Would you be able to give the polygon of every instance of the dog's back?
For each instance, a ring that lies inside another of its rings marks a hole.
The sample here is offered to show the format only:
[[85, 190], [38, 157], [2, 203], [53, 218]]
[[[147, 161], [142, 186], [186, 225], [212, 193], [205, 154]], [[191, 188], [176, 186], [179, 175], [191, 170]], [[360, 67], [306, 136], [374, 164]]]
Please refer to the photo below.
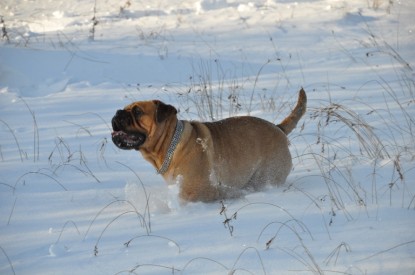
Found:
[[237, 192], [245, 188], [249, 188], [258, 189], [264, 185], [269, 183], [276, 184], [283, 184], [291, 168], [291, 156], [288, 147], [288, 140], [286, 135], [280, 128], [273, 124], [260, 118], [243, 116], [245, 117], [234, 117], [216, 122], [206, 123], [200, 123], [197, 127], [206, 127], [209, 132], [209, 140], [200, 140], [202, 147], [204, 142], [208, 145], [205, 154], [209, 155], [210, 178], [211, 184], [223, 189], [227, 189], [226, 194], [233, 196], [233, 191]]
[[214, 174], [212, 172], [212, 180], [217, 184], [240, 189], [248, 187], [256, 189], [261, 187], [266, 184], [270, 184], [279, 185], [284, 183], [292, 167], [292, 161], [290, 152], [288, 148], [288, 140], [287, 135], [294, 129], [306, 110], [306, 104], [307, 100], [305, 92], [302, 88], [299, 93], [298, 101], [292, 112], [278, 125], [273, 124], [260, 118], [243, 116], [244, 117], [234, 117], [215, 122], [207, 123], [203, 123], [209, 130], [212, 140], [211, 144], [213, 152], [211, 160]]

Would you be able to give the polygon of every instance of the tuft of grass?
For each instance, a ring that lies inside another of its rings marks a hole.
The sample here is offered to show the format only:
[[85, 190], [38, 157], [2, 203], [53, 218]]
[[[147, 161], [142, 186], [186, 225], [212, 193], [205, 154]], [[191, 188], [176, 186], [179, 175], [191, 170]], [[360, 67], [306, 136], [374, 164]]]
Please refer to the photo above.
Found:
[[[192, 64], [193, 69], [196, 73], [196, 75], [190, 77], [190, 87], [186, 94], [187, 100], [193, 103], [196, 108], [198, 116], [203, 120], [214, 121], [223, 117], [223, 105], [222, 105], [225, 87], [224, 86], [224, 80], [225, 76], [219, 61], [216, 58], [213, 63], [200, 61], [196, 68], [194, 64]], [[218, 77], [217, 83], [215, 86], [213, 78]]]
[[381, 54], [386, 55], [391, 57], [400, 64], [403, 68], [408, 70], [413, 71], [413, 70], [409, 62], [406, 61], [400, 54], [397, 49], [399, 49], [399, 40], [396, 41], [396, 49], [392, 46], [384, 39], [380, 38], [372, 32], [370, 27], [366, 21], [366, 27], [365, 31], [367, 32], [368, 36], [368, 42], [362, 42], [363, 46], [369, 49], [366, 53], [366, 57], [370, 57], [376, 54]]
[[69, 146], [65, 141], [64, 139], [60, 137], [56, 137], [55, 141], [55, 145], [48, 157], [48, 160], [50, 165], [54, 165], [53, 161], [55, 153], [59, 154], [60, 162], [61, 163], [68, 163], [71, 161], [73, 154]]
[[[53, 169], [53, 175], [60, 169], [67, 167], [75, 168], [77, 170], [81, 172], [85, 175], [90, 176], [95, 179], [96, 182], [100, 183], [101, 181], [95, 175], [89, 167], [86, 159], [80, 145], [79, 151], [72, 151], [68, 143], [61, 137], [57, 137], [55, 141], [55, 146], [49, 155], [48, 160]], [[60, 162], [54, 163], [55, 154], [57, 154], [59, 158]], [[79, 159], [79, 166], [71, 163]], [[80, 157], [76, 158], [77, 154]]]
[[168, 44], [167, 42], [169, 38], [167, 31], [167, 28], [165, 24], [163, 24], [159, 27], [153, 29], [145, 30], [138, 26], [137, 25], [136, 30], [138, 34], [139, 39], [144, 42], [145, 45], [153, 48], [157, 51], [158, 57], [162, 60], [163, 60], [167, 58], [169, 53]]
[[[366, 26], [365, 31], [367, 35], [366, 39], [358, 41], [367, 49], [361, 57], [357, 56], [346, 49], [337, 41], [344, 53], [355, 63], [362, 62], [377, 79], [369, 80], [356, 90], [362, 94], [364, 87], [374, 85], [379, 88], [379, 103], [383, 103], [383, 108], [370, 106], [364, 99], [355, 99], [357, 103], [362, 104], [368, 109], [367, 116], [386, 127], [377, 129], [365, 121], [363, 117], [344, 105], [330, 102], [328, 106], [314, 109], [311, 118], [318, 118], [317, 131], [317, 142], [321, 147], [320, 154], [312, 153], [317, 163], [323, 163], [319, 167], [324, 179], [329, 179], [328, 185], [331, 198], [338, 205], [345, 206], [341, 201], [341, 195], [347, 193], [346, 190], [335, 184], [335, 178], [333, 178], [332, 167], [345, 180], [353, 194], [348, 195], [354, 197], [359, 204], [366, 205], [366, 192], [371, 192], [371, 202], [377, 204], [379, 192], [383, 189], [384, 193], [388, 193], [391, 206], [395, 193], [402, 192], [401, 201], [402, 207], [407, 207], [407, 197], [413, 204], [413, 196], [408, 187], [407, 181], [401, 159], [414, 159], [415, 121], [412, 110], [415, 102], [415, 82], [413, 78], [413, 69], [409, 62], [399, 53], [399, 34], [393, 45], [373, 32], [369, 26], [369, 22], [365, 22]], [[346, 128], [352, 131], [359, 142], [360, 150], [360, 155], [354, 154], [351, 149], [341, 145], [339, 141], [322, 135], [323, 129], [336, 123], [339, 127], [336, 133]], [[344, 165], [346, 159], [355, 163], [362, 161], [366, 163], [371, 162], [372, 167], [371, 180], [371, 190], [366, 190], [358, 184], [354, 183], [356, 179], [352, 174], [350, 165]], [[390, 57], [392, 70], [396, 77], [392, 82], [389, 75], [386, 79], [376, 62], [379, 62], [378, 57], [385, 58]], [[380, 189], [378, 180], [379, 176], [378, 172], [385, 167], [385, 159], [387, 164], [392, 166], [391, 180]], [[343, 159], [336, 159], [339, 151], [343, 152]], [[379, 8], [381, 1], [371, 1]], [[397, 33], [399, 33], [399, 21], [397, 27]], [[383, 139], [376, 133], [381, 133]]]
[[361, 147], [361, 151], [364, 151], [371, 158], [375, 159], [379, 158], [382, 159], [389, 158], [390, 156], [381, 140], [375, 133], [373, 128], [359, 115], [350, 109], [343, 105], [335, 103], [332, 103], [327, 106], [315, 109], [310, 108], [312, 119], [319, 119], [318, 126], [318, 133], [322, 127], [326, 127], [331, 123], [335, 123], [340, 122], [349, 128], [355, 135]]
[[189, 87], [184, 90], [177, 93], [179, 97], [179, 104], [182, 105], [185, 113], [194, 116], [203, 121], [216, 121], [228, 117], [244, 114], [250, 115], [257, 106], [261, 106], [264, 110], [275, 112], [277, 108], [274, 98], [274, 93], [271, 93], [265, 89], [258, 91], [259, 82], [264, 69], [273, 62], [280, 62], [280, 59], [269, 59], [260, 66], [253, 80], [248, 77], [241, 76], [237, 76], [237, 71], [230, 69], [224, 69], [219, 59], [205, 61], [201, 60], [198, 64], [192, 64], [193, 71], [193, 75], [189, 77]]
[[350, 247], [347, 243], [343, 242], [341, 242], [328, 256], [324, 261], [326, 265], [329, 265], [330, 263], [333, 259], [334, 257], [334, 265], [336, 265], [340, 254], [342, 249], [347, 253], [349, 253], [352, 251]]

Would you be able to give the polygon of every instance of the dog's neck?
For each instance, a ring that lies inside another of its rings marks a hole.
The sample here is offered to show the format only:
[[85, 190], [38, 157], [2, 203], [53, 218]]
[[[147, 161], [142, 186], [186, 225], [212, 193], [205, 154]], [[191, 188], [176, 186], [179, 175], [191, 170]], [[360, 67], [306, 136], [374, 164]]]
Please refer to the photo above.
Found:
[[180, 120], [178, 120], [176, 126], [172, 139], [166, 153], [164, 160], [160, 169], [157, 169], [157, 173], [162, 175], [166, 173], [169, 167], [175, 151], [178, 144], [181, 138], [183, 132], [184, 126], [184, 122]]

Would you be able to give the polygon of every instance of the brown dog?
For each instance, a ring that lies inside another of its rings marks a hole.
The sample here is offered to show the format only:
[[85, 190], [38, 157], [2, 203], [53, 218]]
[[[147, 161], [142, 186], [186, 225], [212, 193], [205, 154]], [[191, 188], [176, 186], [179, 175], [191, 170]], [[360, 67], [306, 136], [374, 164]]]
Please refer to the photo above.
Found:
[[115, 145], [122, 149], [132, 149], [139, 150], [145, 159], [151, 163], [169, 184], [178, 184], [180, 189], [180, 197], [187, 201], [211, 201], [224, 198], [237, 197], [245, 189], [258, 189], [267, 184], [278, 185], [284, 183], [292, 167], [292, 161], [288, 146], [287, 135], [294, 129], [306, 110], [306, 93], [301, 89], [296, 107], [278, 126], [259, 118], [245, 116], [241, 117], [234, 117], [215, 122], [206, 123], [191, 121], [182, 121], [177, 119], [177, 111], [173, 106], [165, 104], [157, 100], [131, 103], [122, 110], [118, 110], [112, 120], [113, 133], [112, 138]]

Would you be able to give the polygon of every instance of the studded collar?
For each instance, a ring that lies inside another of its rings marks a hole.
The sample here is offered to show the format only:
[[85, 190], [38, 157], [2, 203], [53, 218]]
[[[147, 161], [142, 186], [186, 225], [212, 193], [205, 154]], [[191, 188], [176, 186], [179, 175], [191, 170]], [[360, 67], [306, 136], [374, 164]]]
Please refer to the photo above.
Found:
[[177, 123], [174, 134], [172, 138], [171, 142], [168, 148], [166, 156], [164, 160], [160, 169], [157, 169], [157, 173], [162, 175], [167, 172], [168, 169], [177, 146], [181, 138], [184, 128], [184, 123], [182, 120], [178, 120]]

